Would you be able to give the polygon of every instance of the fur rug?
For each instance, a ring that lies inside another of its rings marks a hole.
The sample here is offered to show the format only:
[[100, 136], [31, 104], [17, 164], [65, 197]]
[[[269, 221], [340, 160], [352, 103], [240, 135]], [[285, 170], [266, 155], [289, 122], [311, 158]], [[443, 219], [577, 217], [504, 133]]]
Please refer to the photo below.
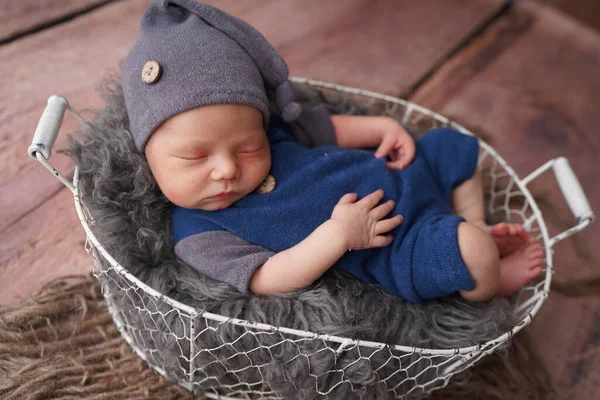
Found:
[[[476, 304], [453, 297], [416, 305], [386, 294], [377, 286], [364, 284], [349, 276], [332, 270], [310, 287], [290, 294], [268, 297], [243, 295], [228, 285], [209, 280], [175, 258], [172, 248], [169, 225], [169, 203], [159, 190], [142, 155], [136, 152], [128, 132], [128, 121], [118, 77], [109, 77], [101, 87], [107, 106], [97, 113], [91, 123], [83, 126], [78, 133], [79, 138], [70, 140], [69, 152], [80, 169], [79, 184], [85, 203], [95, 220], [94, 233], [109, 253], [135, 276], [162, 294], [202, 311], [282, 327], [371, 341], [428, 348], [458, 348], [477, 344], [496, 337], [513, 327], [515, 323], [509, 302], [502, 299]], [[382, 398], [410, 393], [415, 399], [443, 383], [433, 359], [421, 359], [415, 354], [398, 353], [390, 348], [367, 351], [355, 346], [337, 354], [332, 347], [319, 340], [297, 340], [283, 334], [257, 335], [235, 325], [218, 323], [199, 317], [194, 323], [198, 330], [194, 347], [201, 350], [192, 359], [194, 391], [199, 392], [219, 387], [228, 387], [229, 392], [252, 389], [261, 394], [270, 388], [286, 398], [322, 398], [321, 394], [334, 387], [336, 391], [327, 393], [334, 398], [358, 396], [365, 398]], [[123, 322], [136, 343], [148, 350], [148, 361], [163, 368], [170, 380], [187, 380], [190, 363], [189, 318], [176, 312], [169, 312], [170, 306], [158, 299], [151, 298], [138, 289], [122, 289], [127, 283], [102, 259], [99, 274], [106, 276], [104, 289], [110, 303], [122, 312], [116, 317]], [[346, 102], [337, 103], [305, 93], [305, 101], [327, 101], [332, 112], [362, 114], [371, 112]], [[410, 378], [418, 375], [422, 381]]]

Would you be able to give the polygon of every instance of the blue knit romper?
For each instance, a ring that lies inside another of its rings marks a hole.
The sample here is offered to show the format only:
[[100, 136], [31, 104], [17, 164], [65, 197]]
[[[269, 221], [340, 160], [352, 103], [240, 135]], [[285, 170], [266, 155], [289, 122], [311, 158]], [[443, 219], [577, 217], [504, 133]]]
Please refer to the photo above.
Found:
[[475, 284], [461, 257], [457, 237], [457, 225], [465, 219], [453, 214], [451, 203], [451, 190], [473, 176], [476, 169], [479, 148], [477, 139], [447, 128], [433, 129], [416, 141], [416, 154], [411, 164], [402, 170], [388, 170], [385, 159], [377, 159], [371, 151], [345, 149], [335, 146], [322, 146], [309, 149], [299, 143], [279, 117], [272, 116], [267, 130], [272, 156], [271, 174], [275, 177], [277, 185], [272, 192], [264, 194], [254, 192], [225, 209], [215, 211], [193, 210], [174, 206], [172, 214], [172, 227], [175, 244], [189, 236], [204, 232], [227, 231], [251, 243], [276, 252], [285, 250], [299, 243], [330, 218], [333, 208], [345, 193], [358, 193], [360, 199], [378, 189], [383, 189], [385, 193], [384, 201], [392, 198], [397, 204], [388, 217], [399, 214], [403, 215], [405, 221], [392, 232], [395, 241], [387, 247], [347, 252], [333, 267], [342, 269], [364, 282], [379, 284], [388, 292], [415, 303], [446, 296], [460, 290], [472, 290]]

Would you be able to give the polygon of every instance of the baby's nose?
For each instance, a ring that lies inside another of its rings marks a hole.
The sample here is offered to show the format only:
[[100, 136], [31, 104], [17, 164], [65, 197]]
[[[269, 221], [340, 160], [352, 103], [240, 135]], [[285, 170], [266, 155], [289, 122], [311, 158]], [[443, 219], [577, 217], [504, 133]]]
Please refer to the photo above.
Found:
[[237, 175], [238, 169], [237, 165], [233, 159], [225, 157], [219, 159], [214, 168], [211, 175], [214, 180], [231, 179], [235, 178]]

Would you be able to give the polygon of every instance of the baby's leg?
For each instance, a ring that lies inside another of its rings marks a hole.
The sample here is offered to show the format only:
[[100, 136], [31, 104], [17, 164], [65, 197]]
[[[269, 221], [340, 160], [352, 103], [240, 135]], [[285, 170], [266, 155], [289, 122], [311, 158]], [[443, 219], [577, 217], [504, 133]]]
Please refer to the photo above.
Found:
[[484, 301], [489, 300], [496, 296], [499, 290], [500, 280], [500, 260], [497, 247], [492, 238], [480, 228], [470, 223], [462, 222], [458, 224], [458, 242], [461, 255], [464, 262], [471, 276], [475, 282], [475, 289], [468, 291], [458, 291], [466, 299], [472, 301]]
[[476, 281], [474, 290], [458, 292], [466, 299], [472, 301], [484, 301], [489, 300], [498, 295], [503, 296], [508, 296], [513, 294], [541, 272], [543, 253], [540, 245], [531, 238], [528, 242], [511, 255], [500, 259], [497, 245], [491, 236], [478, 226], [465, 222], [458, 224], [458, 242], [461, 255], [472, 277]]
[[517, 250], [529, 240], [529, 236], [522, 226], [515, 224], [500, 223], [492, 226], [487, 225], [485, 221], [484, 199], [481, 175], [477, 171], [472, 178], [464, 182], [452, 191], [452, 203], [455, 213], [465, 218], [468, 222], [478, 226], [489, 234], [495, 242], [498, 248], [500, 257], [503, 257], [513, 253]]
[[482, 180], [479, 172], [477, 170], [474, 175], [453, 190], [452, 195], [452, 205], [456, 214], [461, 216], [466, 219], [468, 223], [485, 223], [484, 197]]

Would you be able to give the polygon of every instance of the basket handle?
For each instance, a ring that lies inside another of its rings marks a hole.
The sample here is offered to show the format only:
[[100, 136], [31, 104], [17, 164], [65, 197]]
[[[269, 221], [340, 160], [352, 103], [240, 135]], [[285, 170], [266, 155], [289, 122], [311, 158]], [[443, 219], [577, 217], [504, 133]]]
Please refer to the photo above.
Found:
[[52, 148], [54, 144], [62, 123], [65, 111], [68, 106], [68, 102], [64, 97], [53, 95], [48, 99], [46, 107], [41, 117], [37, 127], [31, 144], [27, 150], [31, 158], [36, 159], [36, 152], [40, 152], [46, 160], [50, 158]]
[[61, 127], [66, 109], [68, 109], [75, 113], [78, 118], [81, 119], [80, 115], [72, 109], [64, 97], [56, 95], [53, 95], [48, 99], [47, 104], [38, 124], [31, 144], [28, 149], [28, 153], [30, 157], [37, 160], [68, 188], [73, 192], [76, 190], [73, 184], [66, 178], [47, 161], [50, 157], [52, 148], [55, 142]]
[[564, 231], [551, 239], [548, 246], [552, 247], [557, 243], [578, 232], [590, 224], [595, 220], [595, 216], [590, 206], [587, 198], [576, 175], [565, 157], [558, 157], [547, 162], [531, 173], [521, 181], [525, 185], [527, 185], [548, 169], [552, 168], [561, 191], [577, 221], [577, 225]]

